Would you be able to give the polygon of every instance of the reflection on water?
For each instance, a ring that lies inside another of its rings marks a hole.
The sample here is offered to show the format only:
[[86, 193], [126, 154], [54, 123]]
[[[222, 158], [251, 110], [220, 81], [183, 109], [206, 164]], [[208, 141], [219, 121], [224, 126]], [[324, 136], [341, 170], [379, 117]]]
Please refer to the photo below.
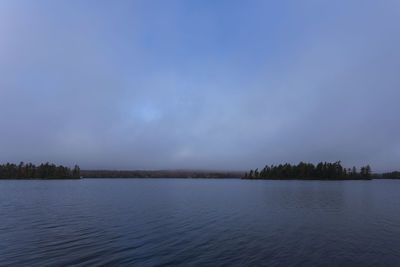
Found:
[[339, 265], [360, 266], [397, 266], [400, 261], [400, 181], [390, 180], [374, 181], [268, 181], [189, 179], [86, 179], [65, 181], [0, 181], [0, 265], [54, 266], [75, 264], [79, 266], [132, 264], [145, 265], [230, 265], [258, 265], [335, 266]]

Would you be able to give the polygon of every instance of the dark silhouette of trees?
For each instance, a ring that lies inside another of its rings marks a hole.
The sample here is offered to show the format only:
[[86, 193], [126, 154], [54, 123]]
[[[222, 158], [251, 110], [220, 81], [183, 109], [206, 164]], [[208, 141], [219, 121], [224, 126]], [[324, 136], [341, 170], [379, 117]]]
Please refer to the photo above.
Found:
[[72, 175], [75, 177], [79, 177], [80, 175], [80, 169], [78, 165], [75, 165], [73, 171], [72, 170]]
[[361, 168], [360, 172], [359, 174], [354, 166], [352, 170], [343, 168], [340, 161], [338, 161], [333, 163], [321, 162], [315, 166], [310, 163], [305, 163], [301, 162], [297, 165], [292, 165], [287, 163], [283, 165], [281, 164], [277, 166], [272, 165], [270, 166], [266, 165], [259, 173], [258, 169], [250, 170], [249, 173], [246, 172], [243, 178], [246, 179], [316, 179], [320, 180], [359, 179], [371, 179], [371, 169], [369, 165]]
[[43, 163], [36, 167], [33, 163], [24, 164], [24, 162], [20, 162], [18, 165], [14, 164], [7, 163], [3, 165], [0, 165], [0, 179], [57, 179], [80, 178], [80, 170], [78, 165], [75, 166], [72, 172], [70, 168], [61, 165], [57, 167], [55, 164]]
[[242, 178], [245, 172], [237, 171], [221, 171], [181, 170], [156, 170], [152, 171], [146, 170], [126, 170], [122, 171], [114, 170], [81, 170], [80, 175], [86, 178], [217, 178], [215, 179], [224, 178]]
[[389, 172], [381, 174], [378, 178], [377, 176], [376, 178], [387, 179], [400, 179], [400, 171], [392, 171], [394, 172]]

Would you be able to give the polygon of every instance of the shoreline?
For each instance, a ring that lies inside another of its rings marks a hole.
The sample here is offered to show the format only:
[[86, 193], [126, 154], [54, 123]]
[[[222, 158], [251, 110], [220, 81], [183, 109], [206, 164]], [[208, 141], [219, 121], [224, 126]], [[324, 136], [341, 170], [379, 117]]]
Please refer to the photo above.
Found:
[[361, 181], [382, 180], [400, 180], [399, 178], [382, 178], [360, 179], [305, 179], [307, 178], [301, 179], [282, 179], [278, 178], [274, 179], [249, 179], [234, 177], [221, 177], [217, 178], [211, 177], [81, 177], [79, 178], [0, 178], [0, 180], [19, 180], [23, 181], [30, 180], [34, 180], [38, 181], [43, 180], [72, 180], [95, 179], [207, 179], [218, 180], [229, 179], [242, 180], [265, 181]]

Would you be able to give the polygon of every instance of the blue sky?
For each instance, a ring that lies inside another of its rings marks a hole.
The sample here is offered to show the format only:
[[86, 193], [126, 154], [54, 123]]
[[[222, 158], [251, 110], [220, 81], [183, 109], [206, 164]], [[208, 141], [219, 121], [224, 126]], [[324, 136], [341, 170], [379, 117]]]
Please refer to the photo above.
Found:
[[398, 74], [400, 58], [400, 30], [399, 26], [400, 5], [398, 1], [316, 1], [0, 1], [0, 161], [51, 162], [69, 165], [79, 163], [83, 169], [169, 169], [184, 168], [207, 169], [248, 169], [270, 164], [343, 160], [345, 166], [370, 164], [375, 172], [400, 168], [400, 125], [399, 120], [400, 78]]

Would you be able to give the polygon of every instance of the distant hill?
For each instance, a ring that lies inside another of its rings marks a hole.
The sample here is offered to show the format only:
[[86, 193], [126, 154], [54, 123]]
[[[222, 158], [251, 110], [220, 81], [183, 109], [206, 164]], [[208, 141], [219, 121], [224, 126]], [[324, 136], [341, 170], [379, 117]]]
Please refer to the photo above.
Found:
[[155, 171], [137, 170], [126, 171], [112, 170], [81, 170], [80, 175], [84, 178], [240, 178], [244, 176], [244, 172], [236, 171], [217, 171], [195, 170], [159, 170]]

